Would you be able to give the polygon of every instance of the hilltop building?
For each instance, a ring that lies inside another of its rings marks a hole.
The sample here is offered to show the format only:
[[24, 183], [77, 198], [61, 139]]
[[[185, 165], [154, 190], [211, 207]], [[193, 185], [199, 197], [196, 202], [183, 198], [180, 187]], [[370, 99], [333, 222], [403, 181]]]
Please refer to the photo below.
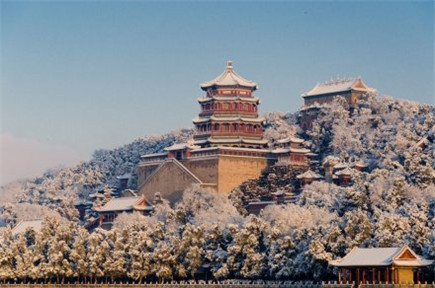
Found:
[[259, 99], [252, 94], [259, 88], [257, 84], [242, 77], [233, 70], [232, 62], [228, 61], [225, 71], [213, 80], [202, 83], [200, 87], [206, 94], [198, 99], [201, 109], [200, 113], [193, 121], [195, 128], [195, 133], [192, 140], [188, 143], [180, 143], [166, 148], [164, 153], [154, 154], [142, 156], [142, 160], [138, 169], [138, 194], [143, 195], [150, 200], [157, 191], [172, 203], [178, 201], [182, 195], [182, 191], [192, 184], [196, 183], [203, 187], [209, 187], [219, 192], [228, 193], [244, 181], [250, 178], [257, 178], [265, 167], [270, 165], [273, 161], [267, 148], [267, 142], [263, 137], [263, 125], [264, 119], [258, 116]]
[[348, 102], [351, 110], [360, 98], [367, 93], [373, 93], [376, 89], [371, 88], [364, 83], [362, 79], [358, 78], [354, 78], [352, 79], [339, 79], [322, 83], [319, 83], [309, 91], [302, 94], [301, 96], [304, 100], [304, 105], [299, 116], [300, 127], [305, 130], [310, 130], [312, 127], [312, 123], [317, 117], [319, 111], [323, 104], [332, 102], [336, 97], [341, 96]]
[[196, 130], [193, 137], [188, 143], [179, 143], [165, 149], [163, 153], [144, 155], [138, 169], [138, 194], [153, 200], [153, 195], [158, 191], [162, 197], [174, 203], [182, 197], [182, 192], [192, 184], [198, 184], [202, 187], [209, 187], [220, 193], [228, 193], [246, 180], [258, 178], [263, 169], [278, 162], [288, 165], [309, 165], [306, 155], [310, 151], [301, 147], [302, 139], [284, 139], [279, 148], [272, 151], [263, 136], [263, 126], [265, 119], [259, 116], [258, 111], [260, 101], [253, 93], [259, 88], [256, 83], [245, 79], [234, 71], [232, 62], [228, 61], [224, 72], [212, 80], [203, 83], [199, 86], [206, 94], [198, 99], [201, 109], [199, 115], [192, 120]]

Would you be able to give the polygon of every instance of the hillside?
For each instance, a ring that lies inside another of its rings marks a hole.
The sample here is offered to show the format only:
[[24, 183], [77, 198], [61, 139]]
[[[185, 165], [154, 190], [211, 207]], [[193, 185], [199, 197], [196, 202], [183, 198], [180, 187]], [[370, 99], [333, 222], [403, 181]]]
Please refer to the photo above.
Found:
[[[69, 238], [72, 244], [64, 249], [64, 261], [53, 263], [50, 257], [42, 256], [43, 263], [56, 267], [57, 276], [129, 278], [139, 282], [145, 279], [181, 279], [192, 278], [200, 267], [209, 267], [211, 275], [216, 278], [283, 279], [327, 279], [333, 277], [328, 261], [344, 255], [354, 247], [388, 247], [409, 244], [413, 250], [429, 259], [435, 258], [435, 107], [384, 97], [369, 97], [360, 101], [351, 114], [341, 98], [322, 109], [311, 131], [305, 134], [296, 124], [296, 115], [273, 113], [266, 115], [268, 120], [266, 136], [271, 142], [291, 134], [306, 139], [304, 144], [319, 155], [319, 162], [310, 168], [324, 175], [323, 160], [332, 158], [349, 167], [360, 161], [367, 163], [367, 170], [352, 174], [354, 180], [344, 187], [322, 180], [300, 187], [296, 178], [297, 172], [287, 168], [267, 169], [259, 179], [246, 182], [232, 192], [229, 198], [195, 187], [187, 190], [181, 202], [173, 209], [164, 202], [157, 204], [155, 214], [149, 218], [123, 214], [110, 232], [97, 229], [95, 233], [89, 234], [72, 222], [47, 222], [44, 229], [29, 241], [12, 241], [18, 249], [33, 251], [42, 245], [55, 248]], [[139, 140], [115, 150], [96, 151], [92, 160], [72, 168], [48, 172], [39, 178], [23, 183], [18, 202], [41, 205], [59, 213], [66, 218], [75, 219], [70, 209], [72, 200], [96, 189], [113, 185], [118, 175], [133, 173], [129, 186], [135, 189], [136, 182], [134, 172], [141, 154], [157, 152], [177, 141], [184, 141], [192, 134], [191, 129]], [[245, 216], [244, 205], [251, 201], [267, 199], [277, 190], [297, 192], [299, 197], [295, 204], [269, 206], [258, 216]], [[3, 209], [10, 219], [17, 216], [20, 204]], [[83, 258], [84, 273], [72, 263]], [[36, 270], [26, 267], [23, 271], [38, 271], [44, 267], [38, 264]], [[52, 275], [50, 271], [41, 270], [42, 275]], [[89, 243], [80, 251], [80, 243]], [[59, 229], [64, 232], [58, 235], [53, 232]]]

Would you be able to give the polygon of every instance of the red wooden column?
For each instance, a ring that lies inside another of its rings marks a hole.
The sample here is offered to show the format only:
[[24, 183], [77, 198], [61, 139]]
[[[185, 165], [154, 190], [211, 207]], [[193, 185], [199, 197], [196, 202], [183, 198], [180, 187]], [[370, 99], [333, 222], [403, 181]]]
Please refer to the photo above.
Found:
[[342, 268], [339, 268], [339, 272], [338, 270], [339, 274], [339, 276], [338, 274], [339, 278], [338, 281], [339, 279], [339, 284], [342, 284], [341, 277], [341, 272]]
[[356, 271], [356, 285], [359, 285], [360, 281], [360, 268], [357, 268]]
[[372, 280], [371, 278], [372, 282], [373, 283], [374, 283], [376, 279], [375, 276], [375, 268], [372, 268]]
[[389, 267], [385, 268], [385, 281], [388, 283], [390, 283], [390, 269], [387, 268]]

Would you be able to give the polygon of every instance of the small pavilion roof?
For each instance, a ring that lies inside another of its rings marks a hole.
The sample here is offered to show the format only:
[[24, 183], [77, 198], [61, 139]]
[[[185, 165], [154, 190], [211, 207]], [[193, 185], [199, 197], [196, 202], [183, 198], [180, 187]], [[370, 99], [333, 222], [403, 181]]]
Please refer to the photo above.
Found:
[[[123, 211], [129, 211], [134, 209], [136, 205], [140, 204], [143, 200], [145, 200], [147, 204], [148, 204], [148, 202], [143, 196], [141, 197], [127, 197], [113, 198], [102, 207], [96, 210], [99, 212]], [[152, 206], [151, 205], [147, 205], [145, 210], [151, 210]]]
[[31, 228], [36, 231], [40, 231], [42, 227], [43, 220], [39, 219], [34, 219], [36, 220], [23, 220], [18, 223], [12, 230], [12, 235], [14, 236], [20, 233], [26, 232], [25, 231], [29, 228]]
[[373, 89], [368, 87], [360, 78], [352, 78], [350, 79], [339, 79], [317, 84], [316, 86], [309, 91], [300, 95], [303, 97], [318, 96], [316, 95], [330, 94], [350, 91], [351, 90], [361, 91], [365, 92], [368, 91], [372, 91]]
[[413, 266], [415, 267], [431, 265], [433, 261], [424, 259], [417, 255], [406, 245], [402, 247], [382, 248], [362, 248], [354, 247], [347, 255], [340, 259], [329, 262], [332, 266], [343, 267], [355, 267], [368, 266], [372, 267], [381, 266]]
[[232, 61], [227, 61], [227, 63], [226, 70], [221, 74], [212, 80], [205, 82], [200, 85], [201, 89], [206, 90], [210, 87], [217, 86], [241, 86], [250, 88], [254, 90], [256, 90], [258, 87], [257, 83], [248, 80], [240, 76], [236, 73], [234, 72], [233, 68]]
[[352, 168], [348, 167], [345, 168], [334, 173], [338, 176], [342, 175], [347, 176], [352, 176], [354, 174], [354, 170]]
[[310, 170], [307, 170], [307, 171], [301, 174], [296, 176], [297, 179], [321, 179], [324, 177]]

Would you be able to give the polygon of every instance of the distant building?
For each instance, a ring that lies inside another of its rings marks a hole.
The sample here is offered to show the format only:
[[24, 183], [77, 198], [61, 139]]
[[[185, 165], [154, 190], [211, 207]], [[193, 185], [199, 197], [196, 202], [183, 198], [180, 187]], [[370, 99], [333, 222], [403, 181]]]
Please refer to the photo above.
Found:
[[129, 213], [138, 212], [144, 215], [148, 215], [152, 212], [153, 208], [152, 204], [144, 197], [128, 197], [114, 198], [110, 200], [105, 205], [100, 208], [95, 209], [99, 215], [99, 226], [105, 229], [110, 229], [112, 225], [114, 220], [119, 214], [124, 213]]
[[315, 181], [318, 181], [324, 178], [324, 177], [310, 170], [309, 170], [295, 177], [300, 181], [301, 187], [308, 185]]
[[369, 87], [359, 78], [355, 78], [353, 79], [339, 79], [323, 83], [319, 83], [309, 91], [301, 95], [304, 100], [304, 107], [300, 110], [299, 120], [301, 128], [305, 130], [310, 130], [312, 127], [312, 122], [316, 119], [320, 109], [323, 104], [332, 102], [337, 96], [342, 96], [350, 105], [351, 109], [362, 96], [368, 93], [372, 93], [376, 90]]
[[293, 137], [288, 137], [284, 139], [278, 140], [278, 143], [280, 147], [270, 151], [274, 154], [277, 161], [275, 165], [281, 165], [304, 166], [309, 166], [309, 159], [307, 158], [307, 154], [312, 152], [310, 150], [302, 147], [301, 144], [305, 141], [299, 138]]
[[388, 283], [418, 283], [424, 281], [424, 273], [422, 273], [422, 268], [431, 265], [434, 261], [424, 259], [413, 252], [407, 245], [399, 248], [354, 248], [343, 258], [330, 262], [331, 265], [339, 268], [339, 284], [345, 284], [354, 282], [357, 286], [361, 284], [379, 282]]

